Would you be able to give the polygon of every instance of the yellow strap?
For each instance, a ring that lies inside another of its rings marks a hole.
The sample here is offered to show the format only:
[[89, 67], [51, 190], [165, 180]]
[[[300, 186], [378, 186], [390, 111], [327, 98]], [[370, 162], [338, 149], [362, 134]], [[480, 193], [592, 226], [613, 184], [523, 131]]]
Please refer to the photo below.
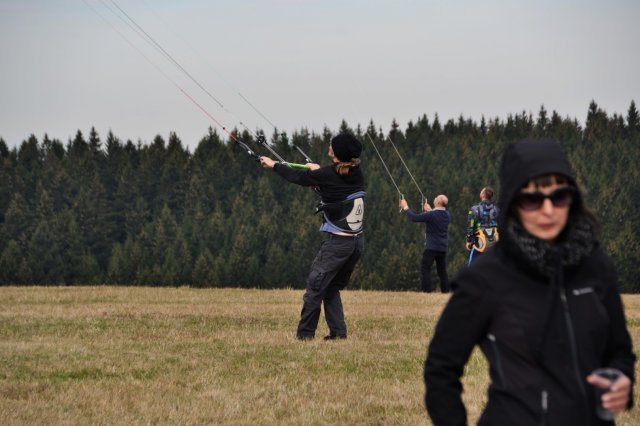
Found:
[[475, 245], [474, 243], [473, 247], [477, 252], [481, 253], [485, 251], [487, 245], [486, 242], [486, 238], [482, 230], [477, 230], [475, 236], [476, 236], [475, 241]]
[[[480, 229], [476, 230], [475, 235], [475, 243], [473, 246], [476, 251], [480, 253], [484, 252], [487, 247], [487, 243], [486, 236], [481, 227]], [[493, 227], [494, 237], [494, 243], [499, 240], [499, 234], [497, 228]]]

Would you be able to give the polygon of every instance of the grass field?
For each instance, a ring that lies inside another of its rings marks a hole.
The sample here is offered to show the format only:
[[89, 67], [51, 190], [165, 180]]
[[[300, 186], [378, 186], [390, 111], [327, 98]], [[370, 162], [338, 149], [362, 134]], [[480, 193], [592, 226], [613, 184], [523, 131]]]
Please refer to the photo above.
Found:
[[[301, 304], [302, 290], [274, 290], [102, 287], [4, 287], [0, 289], [0, 422], [5, 425], [63, 424], [76, 425], [182, 424], [249, 425], [410, 425], [429, 424], [423, 402], [422, 369], [428, 341], [447, 297], [439, 294], [345, 291], [343, 297], [349, 330], [349, 340], [300, 342], [293, 339]], [[475, 423], [483, 406], [487, 381], [486, 364], [479, 352], [475, 352], [465, 374], [465, 397], [471, 425]], [[637, 355], [640, 351], [640, 296], [623, 296]], [[617, 418], [619, 425], [638, 425], [638, 408]], [[327, 331], [323, 319], [318, 334], [321, 338]]]

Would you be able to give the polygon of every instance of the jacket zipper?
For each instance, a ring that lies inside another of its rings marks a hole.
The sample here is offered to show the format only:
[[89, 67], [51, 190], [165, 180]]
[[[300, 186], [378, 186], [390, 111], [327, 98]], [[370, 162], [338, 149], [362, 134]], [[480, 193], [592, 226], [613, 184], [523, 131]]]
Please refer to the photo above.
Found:
[[487, 337], [491, 343], [496, 361], [496, 367], [499, 378], [502, 386], [506, 386], [504, 378], [504, 374], [500, 354], [497, 345], [496, 336], [488, 332]]
[[589, 426], [591, 422], [590, 410], [588, 402], [586, 390], [579, 369], [579, 365], [575, 332], [571, 320], [567, 299], [563, 283], [560, 283], [559, 288], [560, 298], [563, 305], [564, 316], [568, 334], [569, 336], [569, 342], [573, 364], [573, 369], [579, 389], [582, 395], [585, 407], [586, 422], [585, 426]]

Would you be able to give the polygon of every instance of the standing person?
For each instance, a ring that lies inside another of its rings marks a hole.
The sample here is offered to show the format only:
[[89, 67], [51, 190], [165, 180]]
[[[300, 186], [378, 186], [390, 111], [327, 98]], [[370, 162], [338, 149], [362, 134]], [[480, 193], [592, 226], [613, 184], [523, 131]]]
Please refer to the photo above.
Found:
[[496, 243], [499, 238], [497, 226], [497, 221], [499, 213], [499, 208], [493, 204], [492, 200], [494, 193], [493, 189], [489, 187], [484, 187], [480, 193], [480, 203], [471, 207], [468, 213], [466, 236], [466, 248], [470, 251], [469, 260], [469, 264], [489, 247]]
[[437, 272], [440, 280], [440, 288], [443, 293], [448, 293], [449, 289], [448, 276], [446, 268], [446, 256], [448, 248], [448, 227], [451, 219], [449, 212], [445, 209], [448, 203], [448, 199], [443, 193], [434, 199], [434, 210], [426, 200], [423, 206], [424, 212], [419, 214], [414, 213], [409, 207], [405, 199], [400, 200], [400, 208], [405, 212], [408, 219], [414, 222], [424, 222], [426, 226], [425, 229], [425, 244], [422, 258], [421, 269], [421, 283], [422, 291], [427, 292], [431, 292], [435, 289], [431, 282], [431, 269], [435, 259]]
[[[519, 141], [505, 150], [501, 171], [500, 223], [502, 234], [499, 243], [470, 268], [464, 268], [452, 283], [454, 292], [443, 312], [429, 346], [424, 372], [426, 388], [425, 405], [435, 425], [466, 425], [466, 411], [461, 398], [462, 386], [460, 379], [473, 348], [478, 345], [489, 362], [490, 383], [487, 402], [478, 425], [612, 425], [598, 417], [595, 406], [600, 402], [611, 412], [618, 413], [631, 406], [635, 359], [612, 261], [600, 248], [595, 236], [596, 220], [586, 207], [570, 165], [559, 145], [551, 139]], [[601, 367], [612, 367], [622, 373], [613, 383], [590, 373]], [[595, 390], [609, 386], [603, 397], [596, 401]]]
[[296, 336], [301, 340], [309, 340], [314, 339], [323, 303], [325, 311], [325, 317], [330, 333], [323, 339], [328, 340], [347, 338], [347, 331], [340, 291], [346, 287], [357, 262], [363, 253], [364, 245], [363, 222], [365, 187], [363, 174], [360, 165], [362, 145], [353, 135], [342, 133], [332, 138], [328, 151], [333, 164], [323, 167], [313, 163], [307, 164], [311, 170], [295, 169], [264, 156], [259, 159], [263, 167], [272, 169], [283, 178], [292, 183], [304, 186], [316, 187], [321, 199], [320, 206], [323, 216], [323, 222], [319, 230], [327, 235], [313, 263], [307, 280], [306, 291], [303, 297], [303, 305]]

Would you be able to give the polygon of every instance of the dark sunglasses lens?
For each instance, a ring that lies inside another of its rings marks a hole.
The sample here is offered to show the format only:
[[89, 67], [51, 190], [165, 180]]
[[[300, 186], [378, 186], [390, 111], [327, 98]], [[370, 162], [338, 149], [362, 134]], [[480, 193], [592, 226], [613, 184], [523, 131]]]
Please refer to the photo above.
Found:
[[554, 191], [549, 197], [555, 207], [565, 207], [569, 205], [573, 200], [573, 191], [569, 188], [565, 188]]
[[539, 209], [542, 205], [544, 201], [545, 197], [540, 193], [523, 193], [519, 195], [518, 203], [520, 207], [524, 210], [534, 210]]
[[549, 198], [552, 203], [555, 207], [565, 207], [573, 203], [574, 191], [571, 187], [556, 190], [551, 194], [547, 196], [539, 192], [527, 193], [520, 193], [517, 199], [518, 205], [524, 210], [531, 211], [539, 209], [543, 204], [545, 199]]

